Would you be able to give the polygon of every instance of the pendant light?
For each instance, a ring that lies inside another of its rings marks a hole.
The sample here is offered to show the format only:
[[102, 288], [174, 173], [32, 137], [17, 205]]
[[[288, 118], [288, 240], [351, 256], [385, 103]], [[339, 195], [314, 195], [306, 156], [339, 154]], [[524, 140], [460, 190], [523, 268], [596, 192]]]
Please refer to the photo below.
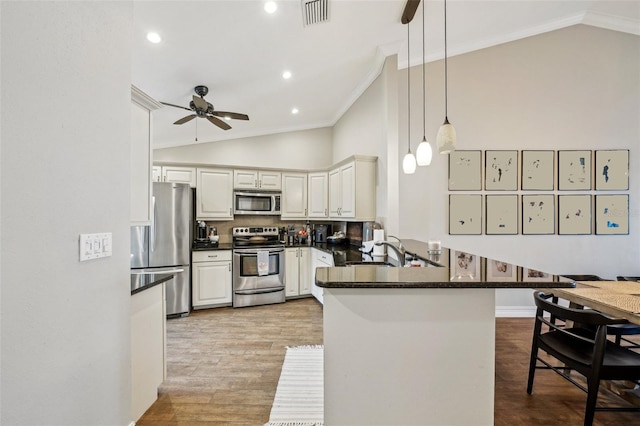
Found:
[[437, 143], [438, 149], [441, 154], [448, 154], [455, 150], [456, 140], [456, 132], [454, 127], [450, 123], [448, 119], [448, 74], [447, 51], [447, 11], [446, 0], [444, 0], [444, 55], [445, 77], [445, 119], [437, 134]]
[[423, 138], [416, 151], [416, 160], [418, 166], [429, 166], [432, 160], [432, 148], [426, 137], [426, 103], [425, 99], [426, 95], [425, 55], [425, 5], [426, 1], [422, 1], [422, 15], [423, 20], [422, 45], [423, 48], [422, 53], [422, 70], [423, 78], [422, 76], [423, 90]]
[[416, 159], [410, 148], [411, 143], [410, 140], [410, 132], [411, 128], [410, 123], [410, 106], [411, 102], [410, 81], [410, 46], [409, 39], [410, 35], [409, 28], [409, 23], [407, 23], [407, 32], [408, 36], [407, 45], [407, 87], [408, 109], [407, 116], [408, 114], [408, 131], [407, 135], [408, 145], [408, 150], [407, 154], [403, 157], [403, 172], [406, 174], [411, 174], [415, 173], [416, 167]]

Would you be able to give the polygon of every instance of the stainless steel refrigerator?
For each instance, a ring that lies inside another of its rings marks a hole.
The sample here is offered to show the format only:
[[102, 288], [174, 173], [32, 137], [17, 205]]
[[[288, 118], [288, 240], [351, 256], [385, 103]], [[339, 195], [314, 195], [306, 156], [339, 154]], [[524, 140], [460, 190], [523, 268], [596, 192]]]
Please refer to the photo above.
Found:
[[188, 315], [190, 310], [190, 248], [192, 232], [191, 228], [192, 216], [192, 190], [188, 184], [153, 182], [153, 203], [152, 222], [151, 226], [139, 226], [131, 227], [131, 267], [134, 273], [154, 273], [175, 271], [175, 277], [166, 283], [166, 292], [167, 314], [168, 318]]

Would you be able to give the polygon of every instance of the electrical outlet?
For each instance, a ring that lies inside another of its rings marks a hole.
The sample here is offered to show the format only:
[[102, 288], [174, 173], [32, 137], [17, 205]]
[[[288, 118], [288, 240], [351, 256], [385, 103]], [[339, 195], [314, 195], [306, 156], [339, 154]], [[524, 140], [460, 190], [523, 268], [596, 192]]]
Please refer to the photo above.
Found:
[[112, 233], [97, 233], [93, 234], [80, 234], [79, 243], [79, 260], [82, 261], [90, 260], [104, 257], [108, 257], [112, 255]]

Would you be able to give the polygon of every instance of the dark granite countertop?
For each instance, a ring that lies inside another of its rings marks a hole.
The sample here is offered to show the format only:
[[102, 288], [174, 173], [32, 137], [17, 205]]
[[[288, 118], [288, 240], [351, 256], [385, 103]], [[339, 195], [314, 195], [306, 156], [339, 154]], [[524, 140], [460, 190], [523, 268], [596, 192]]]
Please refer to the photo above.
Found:
[[471, 258], [475, 257], [475, 262], [479, 262], [481, 272], [479, 276], [459, 274], [449, 267], [450, 262], [449, 258], [452, 251], [456, 257], [459, 252], [443, 248], [439, 254], [430, 254], [427, 249], [427, 243], [415, 240], [403, 240], [403, 244], [407, 252], [427, 261], [430, 267], [394, 267], [363, 264], [341, 267], [326, 268], [322, 267], [316, 270], [316, 283], [319, 287], [328, 288], [544, 288], [575, 287], [575, 282], [559, 282], [557, 277], [552, 275], [543, 280], [524, 278], [518, 275], [515, 280], [508, 279], [502, 280], [496, 278], [485, 280], [486, 259], [472, 254]]
[[233, 249], [232, 243], [220, 243], [215, 247], [197, 247], [199, 248], [192, 247], [191, 251], [201, 251], [222, 250], [229, 250]]
[[138, 293], [167, 281], [174, 277], [174, 273], [157, 273], [153, 274], [143, 273], [131, 273], [131, 295]]

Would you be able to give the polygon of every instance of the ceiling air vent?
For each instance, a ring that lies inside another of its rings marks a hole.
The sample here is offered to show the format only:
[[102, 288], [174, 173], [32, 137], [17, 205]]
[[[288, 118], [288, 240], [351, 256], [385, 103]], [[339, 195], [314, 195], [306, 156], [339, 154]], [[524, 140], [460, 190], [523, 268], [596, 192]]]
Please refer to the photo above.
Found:
[[306, 26], [328, 21], [329, 13], [329, 7], [328, 0], [301, 0], [302, 4], [302, 8], [303, 20], [304, 26]]

